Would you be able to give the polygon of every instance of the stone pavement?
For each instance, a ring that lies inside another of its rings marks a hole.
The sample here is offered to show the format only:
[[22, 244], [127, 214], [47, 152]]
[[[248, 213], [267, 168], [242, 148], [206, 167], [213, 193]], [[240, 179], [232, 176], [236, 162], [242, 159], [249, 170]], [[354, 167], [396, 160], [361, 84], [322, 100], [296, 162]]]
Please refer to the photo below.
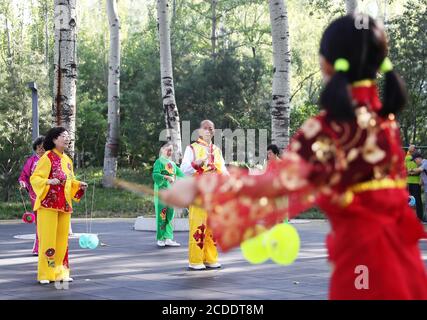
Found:
[[[284, 267], [270, 262], [259, 265], [251, 265], [244, 260], [239, 249], [220, 255], [220, 262], [224, 264], [224, 269], [196, 272], [187, 270], [187, 232], [175, 232], [175, 239], [183, 245], [178, 248], [156, 248], [155, 243], [155, 233], [149, 232], [133, 231], [134, 219], [104, 219], [93, 221], [92, 233], [98, 233], [101, 241], [106, 244], [94, 250], [80, 249], [77, 239], [70, 239], [70, 265], [74, 282], [69, 284], [69, 290], [58, 290], [53, 283], [43, 287], [36, 282], [36, 257], [31, 256], [32, 241], [16, 239], [13, 236], [32, 233], [34, 227], [18, 222], [0, 223], [0, 299], [112, 299], [116, 300], [129, 299], [169, 300], [176, 299], [327, 299], [329, 271], [324, 244], [324, 238], [329, 229], [327, 221], [315, 221], [305, 224], [295, 224], [300, 234], [302, 242], [300, 256], [293, 265]], [[78, 233], [86, 232], [84, 220], [72, 221], [73, 232]], [[427, 252], [426, 243], [422, 243], [423, 253]]]

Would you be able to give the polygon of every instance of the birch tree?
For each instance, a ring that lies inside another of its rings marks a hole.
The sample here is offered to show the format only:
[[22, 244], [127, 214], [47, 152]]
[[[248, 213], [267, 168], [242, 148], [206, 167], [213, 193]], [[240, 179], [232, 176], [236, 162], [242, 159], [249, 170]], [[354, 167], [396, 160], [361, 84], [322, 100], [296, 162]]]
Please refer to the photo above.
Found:
[[347, 15], [348, 14], [352, 14], [356, 12], [358, 4], [358, 1], [356, 0], [345, 0], [346, 8]]
[[276, 144], [280, 150], [288, 146], [289, 140], [290, 112], [290, 71], [291, 61], [289, 39], [289, 30], [287, 9], [284, 0], [269, 0], [269, 4], [273, 50], [273, 60], [274, 68], [272, 97], [271, 118], [272, 134], [271, 132], [272, 143]]
[[119, 100], [120, 96], [120, 23], [117, 10], [117, 4], [116, 0], [107, 0], [107, 10], [110, 32], [109, 68], [108, 71], [108, 115], [107, 138], [105, 146], [104, 161], [104, 176], [103, 183], [104, 187], [112, 187], [113, 178], [115, 178], [117, 170], [117, 161], [119, 142], [120, 120], [120, 104]]
[[172, 65], [170, 37], [170, 28], [168, 16], [168, 8], [169, 10], [168, 0], [157, 0], [158, 28], [160, 47], [160, 63], [162, 100], [167, 132], [167, 138], [172, 142], [174, 149], [174, 153], [173, 157], [175, 162], [179, 162], [182, 157], [182, 151], [179, 114], [175, 99]]
[[66, 150], [73, 159], [74, 156], [75, 132], [76, 110], [76, 92], [77, 70], [77, 50], [76, 45], [77, 31], [76, 8], [76, 0], [54, 0], [54, 87], [52, 113], [54, 126], [62, 126], [66, 128], [70, 135], [70, 144]]
[[211, 54], [213, 59], [215, 59], [217, 55], [217, 48], [216, 50], [217, 44], [217, 15], [216, 11], [218, 0], [211, 0], [211, 17], [212, 21], [211, 30]]

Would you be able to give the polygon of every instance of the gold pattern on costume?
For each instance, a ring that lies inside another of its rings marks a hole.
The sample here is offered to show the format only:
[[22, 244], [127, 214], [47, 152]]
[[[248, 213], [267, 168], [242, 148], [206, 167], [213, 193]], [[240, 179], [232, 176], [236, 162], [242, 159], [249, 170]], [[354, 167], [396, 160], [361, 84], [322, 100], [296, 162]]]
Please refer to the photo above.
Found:
[[357, 121], [358, 126], [363, 129], [367, 129], [369, 125], [371, 120], [373, 117], [371, 113], [369, 112], [367, 107], [363, 106], [363, 107], [358, 108], [355, 110]]
[[274, 180], [273, 178], [272, 184], [273, 188], [277, 190], [282, 188], [282, 186], [280, 178], [275, 178]]
[[311, 148], [315, 155], [318, 161], [324, 163], [331, 159], [335, 154], [335, 146], [330, 138], [329, 138], [325, 136], [322, 136], [317, 139], [315, 143], [313, 143]]
[[338, 144], [340, 145], [344, 145], [345, 142], [349, 140], [351, 131], [350, 125], [348, 123], [344, 122], [341, 124], [343, 129], [343, 133], [338, 137]]
[[395, 180], [390, 178], [384, 178], [380, 179], [371, 180], [356, 184], [350, 187], [340, 196], [339, 200], [339, 204], [343, 207], [350, 205], [354, 198], [354, 194], [369, 191], [381, 190], [386, 189], [395, 189], [393, 188], [402, 189], [406, 188], [406, 179], [399, 179]]
[[222, 237], [225, 245], [229, 245], [234, 243], [238, 243], [240, 239], [240, 233], [238, 232], [233, 228], [228, 228], [223, 231], [224, 232]]
[[352, 138], [349, 142], [345, 142], [348, 140], [340, 140], [340, 144], [342, 145], [342, 149], [346, 151], [353, 148], [354, 146], [358, 144], [362, 136], [362, 134], [363, 130], [358, 127], [356, 128], [356, 132], [352, 137]]
[[266, 206], [268, 203], [268, 199], [267, 197], [263, 197], [259, 199], [259, 205], [262, 206]]
[[288, 190], [296, 190], [306, 185], [307, 182], [303, 179], [301, 179], [301, 177], [300, 172], [296, 169], [298, 168], [289, 168], [289, 170], [284, 170], [280, 171], [279, 175], [282, 186], [286, 188]]
[[336, 132], [339, 133], [343, 130], [342, 129], [335, 121], [332, 121], [331, 124], [332, 129]]
[[275, 205], [278, 210], [288, 209], [289, 202], [287, 197], [277, 197], [279, 198], [275, 198]]
[[371, 180], [359, 183], [352, 186], [348, 189], [354, 193], [358, 193], [368, 191], [387, 189], [391, 189], [395, 188], [400, 189], [405, 189], [406, 187], [406, 180], [404, 179], [397, 179], [386, 178], [382, 179], [376, 180]]
[[363, 159], [367, 162], [371, 164], [374, 164], [379, 162], [384, 159], [386, 155], [385, 151], [384, 151], [378, 147], [377, 142], [376, 135], [372, 134], [370, 134], [366, 139], [365, 143], [363, 147], [362, 152]]
[[312, 118], [305, 121], [306, 122], [302, 125], [301, 129], [304, 134], [304, 137], [307, 139], [311, 139], [313, 138], [320, 132], [321, 128], [321, 124], [319, 120]]
[[352, 203], [352, 202], [354, 199], [354, 193], [351, 191], [345, 191], [341, 196], [339, 200], [340, 205], [343, 207], [345, 207]]
[[330, 183], [332, 186], [338, 184], [340, 182], [341, 178], [341, 174], [339, 173], [334, 173], [331, 178], [330, 181]]
[[377, 179], [382, 179], [386, 177], [389, 171], [389, 169], [390, 167], [389, 164], [382, 166], [374, 166], [373, 168], [374, 178]]
[[221, 206], [217, 205], [216, 207], [215, 205], [215, 210], [220, 217], [224, 224], [232, 226], [238, 225], [239, 221], [237, 216], [234, 213], [238, 210], [237, 201], [238, 200], [234, 199]]
[[356, 159], [359, 154], [359, 150], [357, 148], [353, 148], [348, 152], [347, 156], [347, 160], [349, 163]]

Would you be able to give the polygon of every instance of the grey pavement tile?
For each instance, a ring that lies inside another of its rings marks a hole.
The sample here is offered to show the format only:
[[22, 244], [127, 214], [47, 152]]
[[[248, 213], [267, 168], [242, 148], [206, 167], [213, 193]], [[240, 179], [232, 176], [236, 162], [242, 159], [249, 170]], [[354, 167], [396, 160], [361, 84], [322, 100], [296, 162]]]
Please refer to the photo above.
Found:
[[[327, 299], [330, 271], [325, 254], [324, 238], [330, 227], [324, 222], [314, 222], [294, 226], [299, 230], [302, 241], [300, 258], [291, 266], [280, 266], [270, 262], [259, 265], [251, 265], [243, 259], [241, 252], [237, 249], [219, 255], [220, 261], [224, 264], [224, 269], [199, 272], [192, 272], [187, 269], [187, 253], [188, 232], [177, 232], [175, 236], [181, 247], [161, 250], [155, 246], [155, 234], [151, 232], [139, 232], [132, 230], [133, 222], [129, 220], [104, 220], [94, 222], [92, 231], [99, 233], [100, 240], [108, 245], [94, 250], [86, 250], [79, 248], [77, 239], [70, 239], [70, 259], [72, 276], [75, 281], [71, 283], [68, 290], [56, 290], [54, 285], [40, 286], [36, 281], [36, 270], [37, 258], [30, 256], [32, 242], [14, 239], [13, 235], [35, 232], [32, 227], [21, 223], [0, 224], [0, 300], [13, 299], [77, 299], [86, 300], [99, 299], [130, 300], [219, 299], [269, 299], [280, 300], [295, 299], [322, 300]], [[73, 232], [84, 232], [86, 227], [84, 222], [73, 222]], [[427, 250], [427, 243], [420, 243], [424, 254]]]

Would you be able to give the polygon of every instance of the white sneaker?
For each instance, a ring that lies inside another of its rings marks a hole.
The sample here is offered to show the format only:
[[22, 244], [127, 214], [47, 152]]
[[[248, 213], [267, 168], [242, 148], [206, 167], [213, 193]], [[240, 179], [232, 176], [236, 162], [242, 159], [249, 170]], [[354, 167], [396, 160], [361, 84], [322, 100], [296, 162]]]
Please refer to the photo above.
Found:
[[166, 243], [165, 245], [165, 241], [161, 240], [158, 240], [157, 242], [157, 246], [161, 247], [165, 247]]
[[69, 277], [67, 278], [65, 278], [61, 281], [66, 282], [73, 282], [73, 278]]
[[220, 263], [216, 262], [217, 263], [205, 263], [206, 267], [214, 269], [221, 268], [222, 265]]
[[206, 269], [206, 266], [203, 264], [189, 264], [189, 268], [193, 270], [202, 270]]
[[40, 280], [39, 283], [43, 285], [48, 284], [51, 282], [48, 280]]
[[181, 245], [175, 241], [171, 239], [166, 239], [165, 241], [165, 245], [168, 246], [178, 247]]

